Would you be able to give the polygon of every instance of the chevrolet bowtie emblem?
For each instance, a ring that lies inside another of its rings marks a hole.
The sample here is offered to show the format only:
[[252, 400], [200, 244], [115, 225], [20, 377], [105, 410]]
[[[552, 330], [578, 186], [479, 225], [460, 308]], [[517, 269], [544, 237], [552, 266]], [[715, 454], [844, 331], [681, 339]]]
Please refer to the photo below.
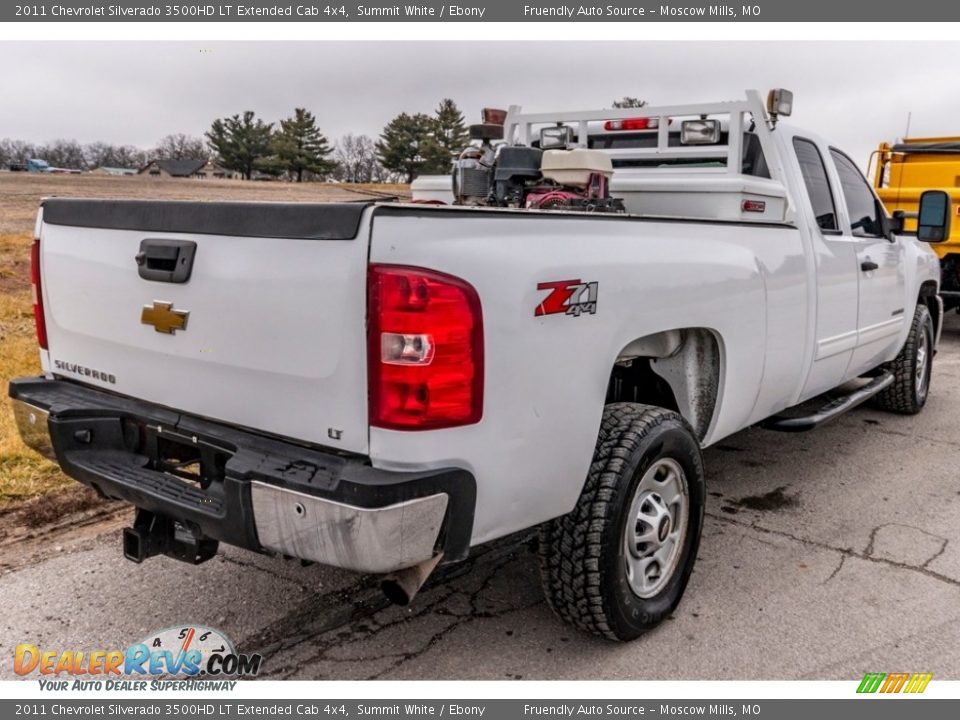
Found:
[[173, 310], [173, 303], [154, 301], [152, 305], [145, 305], [142, 310], [141, 323], [154, 326], [156, 332], [169, 334], [173, 334], [177, 330], [186, 330], [189, 311]]

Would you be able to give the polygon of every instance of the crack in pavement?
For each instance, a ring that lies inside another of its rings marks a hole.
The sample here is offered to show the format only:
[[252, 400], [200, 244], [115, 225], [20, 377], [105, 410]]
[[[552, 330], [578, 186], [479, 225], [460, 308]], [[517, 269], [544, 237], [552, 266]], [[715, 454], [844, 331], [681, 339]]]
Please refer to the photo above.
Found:
[[932, 556], [928, 560], [923, 563], [921, 567], [926, 569], [933, 562], [941, 556], [942, 556], [947, 547], [949, 543], [949, 539], [944, 538], [940, 538], [942, 542], [941, 548]]
[[[313, 633], [309, 639], [318, 641], [315, 645], [318, 649], [294, 665], [286, 665], [270, 671], [266, 676], [280, 675], [281, 679], [287, 679], [304, 666], [308, 666], [319, 662], [328, 661], [340, 663], [368, 663], [393, 657], [401, 657], [407, 653], [382, 653], [378, 655], [355, 658], [331, 658], [326, 655], [332, 650], [345, 648], [371, 638], [389, 629], [425, 616], [436, 610], [459, 592], [450, 590], [429, 603], [420, 605], [416, 612], [384, 623], [378, 623], [375, 619], [371, 620], [371, 624], [358, 627], [356, 631], [338, 633], [332, 638], [325, 639], [321, 636], [329, 635], [340, 626], [332, 627], [321, 633]], [[389, 603], [385, 602], [380, 611], [389, 610]], [[367, 618], [374, 618], [377, 612], [368, 613]]]
[[217, 556], [221, 561], [233, 564], [246, 569], [250, 569], [259, 571], [285, 583], [297, 586], [303, 591], [307, 593], [311, 593], [315, 590], [307, 584], [290, 577], [281, 574], [269, 568], [261, 566], [251, 562], [246, 562], [226, 554], [222, 553]]
[[[356, 584], [316, 596], [278, 620], [244, 640], [246, 644], [261, 648], [258, 652], [265, 657], [274, 656], [281, 652], [291, 650], [316, 637], [341, 627], [360, 618], [374, 614], [390, 604], [379, 590], [371, 587], [369, 578], [365, 578]], [[317, 607], [330, 607], [329, 611], [320, 616], [318, 625]], [[312, 624], [316, 625], [311, 630], [302, 630]], [[295, 632], [290, 628], [300, 628], [299, 632]]]
[[[541, 605], [545, 603], [545, 599], [541, 597], [536, 601], [508, 607], [498, 612], [486, 611], [480, 609], [477, 604], [481, 594], [489, 588], [497, 571], [502, 566], [494, 566], [476, 591], [468, 594], [459, 592], [451, 593], [451, 596], [459, 594], [466, 595], [471, 610], [461, 613], [452, 613], [457, 619], [446, 627], [434, 633], [420, 648], [410, 651], [385, 655], [380, 657], [367, 658], [374, 661], [391, 657], [397, 657], [396, 662], [381, 671], [368, 676], [364, 679], [371, 680], [379, 679], [398, 669], [403, 665], [424, 655], [447, 636], [463, 626], [482, 618], [501, 618], [513, 613]], [[398, 622], [406, 622], [409, 618], [405, 618]], [[371, 637], [381, 630], [370, 633]]]
[[[424, 588], [423, 593], [436, 595], [427, 602], [419, 604], [416, 611], [384, 622], [377, 622], [376, 615], [393, 607], [373, 583], [378, 579], [370, 575], [354, 585], [313, 598], [296, 610], [246, 640], [246, 644], [256, 646], [265, 659], [275, 658], [312, 641], [316, 648], [306, 658], [274, 668], [260, 676], [286, 679], [305, 666], [321, 662], [351, 663], [356, 662], [370, 663], [395, 658], [391, 666], [368, 677], [374, 679], [422, 655], [456, 628], [478, 619], [496, 617], [542, 603], [542, 598], [530, 605], [513, 606], [496, 613], [481, 609], [476, 602], [504, 566], [517, 558], [533, 536], [509, 537], [492, 544], [488, 550], [478, 553], [466, 561], [437, 571], [436, 581]], [[414, 650], [380, 654], [361, 658], [329, 658], [330, 650], [339, 650], [371, 639], [387, 630], [425, 617], [431, 613], [458, 618], [447, 627], [434, 633], [423, 646]], [[468, 593], [450, 586], [451, 581], [483, 568], [487, 573], [477, 590]], [[443, 606], [459, 595], [470, 601], [470, 610], [455, 612]], [[362, 619], [369, 621], [353, 630], [334, 632]], [[325, 608], [318, 618], [317, 608]]]
[[[739, 520], [707, 511], [705, 515], [724, 523], [749, 529], [765, 534], [783, 537], [805, 545], [838, 553], [845, 557], [859, 559], [900, 569], [916, 572], [956, 588], [960, 590], [960, 580], [932, 570], [927, 567], [943, 550], [920, 566], [913, 565], [868, 554], [873, 548], [873, 539], [879, 529], [889, 524], [878, 526], [871, 531], [871, 540], [865, 552], [858, 552], [850, 548], [844, 548], [798, 536], [788, 532], [768, 528], [752, 523]], [[914, 526], [904, 526], [917, 530]]]
[[944, 552], [950, 540], [930, 532], [916, 526], [902, 523], [891, 522], [882, 524], [875, 527], [871, 530], [866, 548], [864, 550], [864, 555], [872, 558], [874, 552], [877, 534], [881, 530], [890, 527], [899, 527], [915, 531], [939, 541], [942, 543], [940, 549], [918, 567], [922, 568], [926, 568]]
[[[848, 556], [847, 554], [841, 554], [839, 564], [821, 584], [822, 585], [826, 585], [837, 576], [842, 569], [846, 560]], [[849, 552], [853, 549], [847, 547], [846, 551]]]

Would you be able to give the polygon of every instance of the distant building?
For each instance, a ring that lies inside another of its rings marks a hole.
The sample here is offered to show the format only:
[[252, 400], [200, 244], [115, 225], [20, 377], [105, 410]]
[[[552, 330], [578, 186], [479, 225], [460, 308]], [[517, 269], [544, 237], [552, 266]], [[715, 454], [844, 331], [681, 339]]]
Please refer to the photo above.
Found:
[[238, 179], [240, 175], [217, 164], [214, 160], [210, 159], [203, 166], [195, 175], [195, 177], [204, 178], [229, 179]]
[[137, 174], [138, 170], [134, 168], [125, 168], [101, 166], [90, 171], [90, 174], [96, 175], [117, 176], [132, 176]]
[[167, 178], [193, 178], [197, 179], [214, 178], [222, 179], [234, 177], [232, 172], [218, 165], [212, 160], [188, 160], [166, 159], [154, 159], [138, 171], [138, 174], [152, 177]]

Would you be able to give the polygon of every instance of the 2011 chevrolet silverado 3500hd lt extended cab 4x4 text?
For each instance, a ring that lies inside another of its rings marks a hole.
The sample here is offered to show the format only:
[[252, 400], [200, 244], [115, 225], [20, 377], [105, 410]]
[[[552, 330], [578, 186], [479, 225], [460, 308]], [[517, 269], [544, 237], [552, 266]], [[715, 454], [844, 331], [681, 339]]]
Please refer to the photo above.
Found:
[[[531, 115], [490, 110], [437, 192], [451, 202], [304, 204], [44, 200], [32, 255], [36, 321], [44, 375], [12, 381], [10, 392], [26, 443], [55, 458], [66, 473], [103, 494], [136, 505], [135, 523], [124, 532], [124, 555], [138, 562], [159, 553], [198, 563], [215, 554], [219, 542], [387, 576], [385, 590], [407, 602], [436, 564], [463, 560], [473, 546], [538, 525], [542, 578], [549, 603], [562, 618], [586, 630], [615, 639], [632, 639], [671, 613], [683, 594], [697, 553], [706, 497], [700, 449], [755, 423], [780, 431], [808, 429], [867, 399], [895, 412], [917, 413], [926, 401], [941, 315], [936, 254], [889, 218], [854, 163], [826, 140], [777, 122], [791, 109], [789, 93], [775, 90], [765, 102], [755, 91], [736, 102], [642, 109]], [[948, 236], [949, 200], [933, 191], [921, 203], [919, 238], [934, 241]]]

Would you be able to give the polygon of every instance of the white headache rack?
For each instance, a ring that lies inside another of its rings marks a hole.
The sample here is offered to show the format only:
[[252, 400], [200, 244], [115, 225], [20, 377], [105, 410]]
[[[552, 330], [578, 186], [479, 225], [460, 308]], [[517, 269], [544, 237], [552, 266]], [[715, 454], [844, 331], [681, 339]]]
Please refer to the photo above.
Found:
[[[615, 167], [610, 189], [612, 195], [623, 200], [628, 213], [651, 217], [700, 218], [746, 222], [794, 222], [794, 212], [786, 189], [784, 168], [773, 137], [777, 116], [771, 113], [758, 91], [748, 90], [744, 100], [667, 106], [524, 114], [519, 106], [511, 106], [505, 120], [505, 143], [532, 146], [540, 139], [540, 129], [561, 126], [571, 127], [576, 137], [571, 147], [590, 148], [609, 154]], [[680, 144], [684, 120], [715, 119], [726, 133], [726, 141], [706, 144]], [[643, 127], [606, 129], [605, 122], [643, 118]], [[758, 174], [755, 142], [759, 144], [766, 171]], [[745, 156], [750, 156], [751, 167], [745, 167]], [[616, 147], [618, 135], [626, 140]]]
[[[575, 147], [589, 148], [589, 136], [601, 134], [608, 135], [619, 131], [597, 130], [597, 124], [613, 120], [623, 120], [643, 117], [652, 123], [656, 120], [656, 128], [650, 127], [649, 133], [656, 132], [656, 145], [648, 147], [602, 148], [614, 160], [679, 160], [708, 162], [724, 159], [724, 167], [704, 167], [696, 168], [676, 166], [686, 172], [693, 170], [700, 172], [738, 174], [742, 173], [742, 161], [744, 129], [753, 127], [759, 136], [762, 148], [768, 159], [774, 156], [768, 134], [772, 125], [762, 98], [756, 90], [747, 91], [745, 100], [669, 106], [540, 113], [522, 113], [520, 106], [511, 106], [505, 121], [505, 139], [508, 144], [533, 145], [539, 138], [539, 128], [562, 125], [574, 128], [576, 138]], [[671, 124], [671, 120], [710, 117], [726, 125], [727, 144], [687, 145], [670, 144], [671, 128], [675, 135], [681, 129], [679, 124]]]

